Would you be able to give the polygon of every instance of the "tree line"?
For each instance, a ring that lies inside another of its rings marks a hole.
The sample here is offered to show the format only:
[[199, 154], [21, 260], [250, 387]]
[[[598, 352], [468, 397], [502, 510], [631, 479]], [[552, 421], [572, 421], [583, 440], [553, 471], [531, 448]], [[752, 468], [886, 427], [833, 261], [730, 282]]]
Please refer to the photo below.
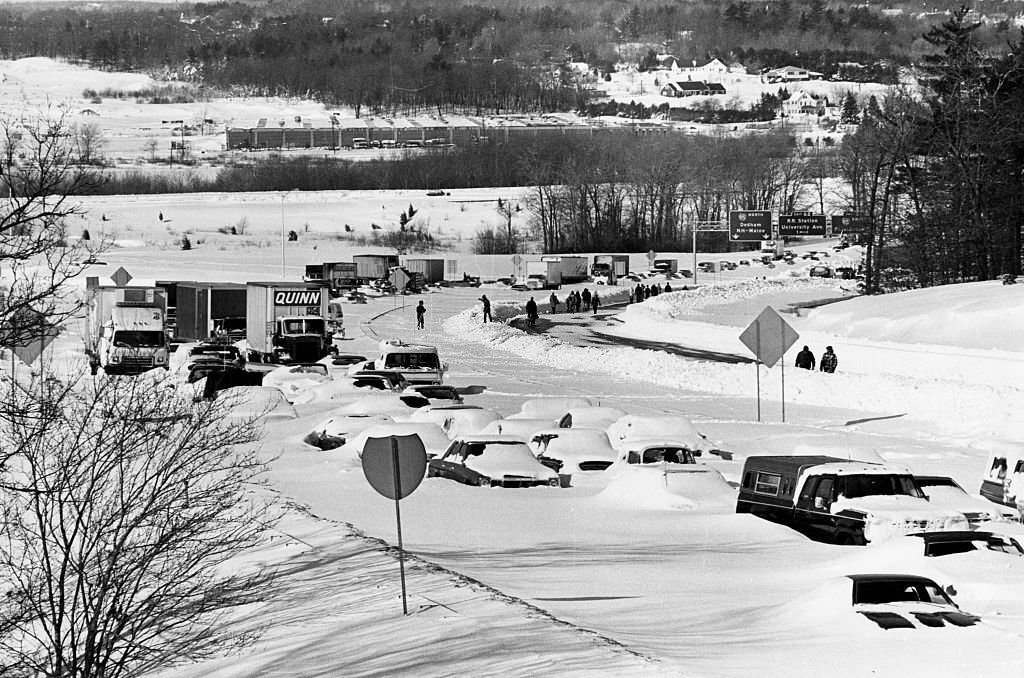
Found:
[[[612, 71], [621, 60], [638, 62], [652, 45], [683, 59], [703, 62], [715, 56], [756, 70], [787, 65], [803, 66], [831, 75], [854, 61], [865, 66], [845, 73], [848, 78], [893, 78], [896, 65], [909, 63], [923, 24], [912, 16], [883, 16], [871, 7], [826, 7], [823, 0], [723, 4], [707, 0], [685, 3], [642, 0], [629, 7], [553, 0], [544, 4], [510, 4], [493, 0], [435, 0], [430, 3], [380, 6], [348, 0], [300, 0], [284, 4], [216, 3], [162, 7], [117, 5], [99, 10], [67, 6], [7, 6], [0, 10], [0, 57], [46, 56], [76, 60], [107, 69], [151, 71], [155, 74], [253, 94], [310, 96], [332, 106], [349, 106], [359, 115], [367, 112], [396, 115], [429, 110], [492, 113], [577, 110], [589, 101], [589, 93], [566, 66], [571, 59], [589, 62], [597, 76]], [[978, 30], [979, 39], [994, 43], [1005, 40], [1008, 32], [995, 25]]]
[[927, 286], [1020, 275], [1024, 218], [1024, 40], [1019, 38], [1000, 52], [987, 51], [979, 39], [979, 25], [967, 21], [967, 10], [959, 10], [948, 20], [930, 30], [924, 38], [934, 50], [922, 63], [923, 98], [898, 93], [866, 107], [857, 132], [846, 137], [839, 154], [840, 174], [850, 185], [850, 207], [868, 222], [868, 291], [881, 291], [887, 287], [886, 272], [907, 271], [917, 285]]

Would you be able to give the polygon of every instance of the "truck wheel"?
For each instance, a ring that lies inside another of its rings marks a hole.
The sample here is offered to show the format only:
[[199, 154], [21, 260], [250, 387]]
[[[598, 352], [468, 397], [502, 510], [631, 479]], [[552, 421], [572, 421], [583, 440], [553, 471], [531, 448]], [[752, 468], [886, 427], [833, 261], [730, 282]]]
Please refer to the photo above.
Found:
[[852, 546], [857, 544], [855, 538], [850, 533], [845, 532], [837, 534], [835, 542], [836, 544], [844, 546]]

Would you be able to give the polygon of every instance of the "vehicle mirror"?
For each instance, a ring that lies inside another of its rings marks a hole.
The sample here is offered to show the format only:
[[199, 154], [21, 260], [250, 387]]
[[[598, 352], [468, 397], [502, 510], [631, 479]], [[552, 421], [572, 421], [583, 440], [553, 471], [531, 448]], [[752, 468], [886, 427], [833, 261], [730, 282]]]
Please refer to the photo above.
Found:
[[824, 498], [817, 495], [814, 499], [814, 507], [817, 509], [824, 509], [825, 505]]
[[957, 591], [953, 585], [947, 585], [944, 589], [948, 596], [956, 596], [958, 592]]

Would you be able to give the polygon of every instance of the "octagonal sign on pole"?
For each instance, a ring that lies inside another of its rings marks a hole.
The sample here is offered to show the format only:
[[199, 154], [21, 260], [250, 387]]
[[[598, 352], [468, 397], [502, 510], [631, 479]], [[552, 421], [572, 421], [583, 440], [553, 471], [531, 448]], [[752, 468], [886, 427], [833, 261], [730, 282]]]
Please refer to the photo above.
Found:
[[427, 456], [422, 440], [416, 435], [407, 435], [382, 438], [368, 438], [362, 452], [362, 468], [365, 476], [372, 487], [382, 495], [394, 500], [395, 505], [403, 607], [403, 614], [408, 614], [404, 561], [404, 551], [401, 526], [400, 500], [412, 493], [423, 480], [427, 465]]

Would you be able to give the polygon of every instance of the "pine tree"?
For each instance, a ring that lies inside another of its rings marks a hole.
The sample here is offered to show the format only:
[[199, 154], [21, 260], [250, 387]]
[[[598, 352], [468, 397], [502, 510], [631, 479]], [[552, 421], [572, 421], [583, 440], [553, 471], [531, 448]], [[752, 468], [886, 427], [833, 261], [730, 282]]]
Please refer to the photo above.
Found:
[[856, 98], [852, 91], [848, 91], [844, 97], [841, 109], [840, 118], [840, 122], [844, 124], [857, 124], [859, 121], [860, 113]]

